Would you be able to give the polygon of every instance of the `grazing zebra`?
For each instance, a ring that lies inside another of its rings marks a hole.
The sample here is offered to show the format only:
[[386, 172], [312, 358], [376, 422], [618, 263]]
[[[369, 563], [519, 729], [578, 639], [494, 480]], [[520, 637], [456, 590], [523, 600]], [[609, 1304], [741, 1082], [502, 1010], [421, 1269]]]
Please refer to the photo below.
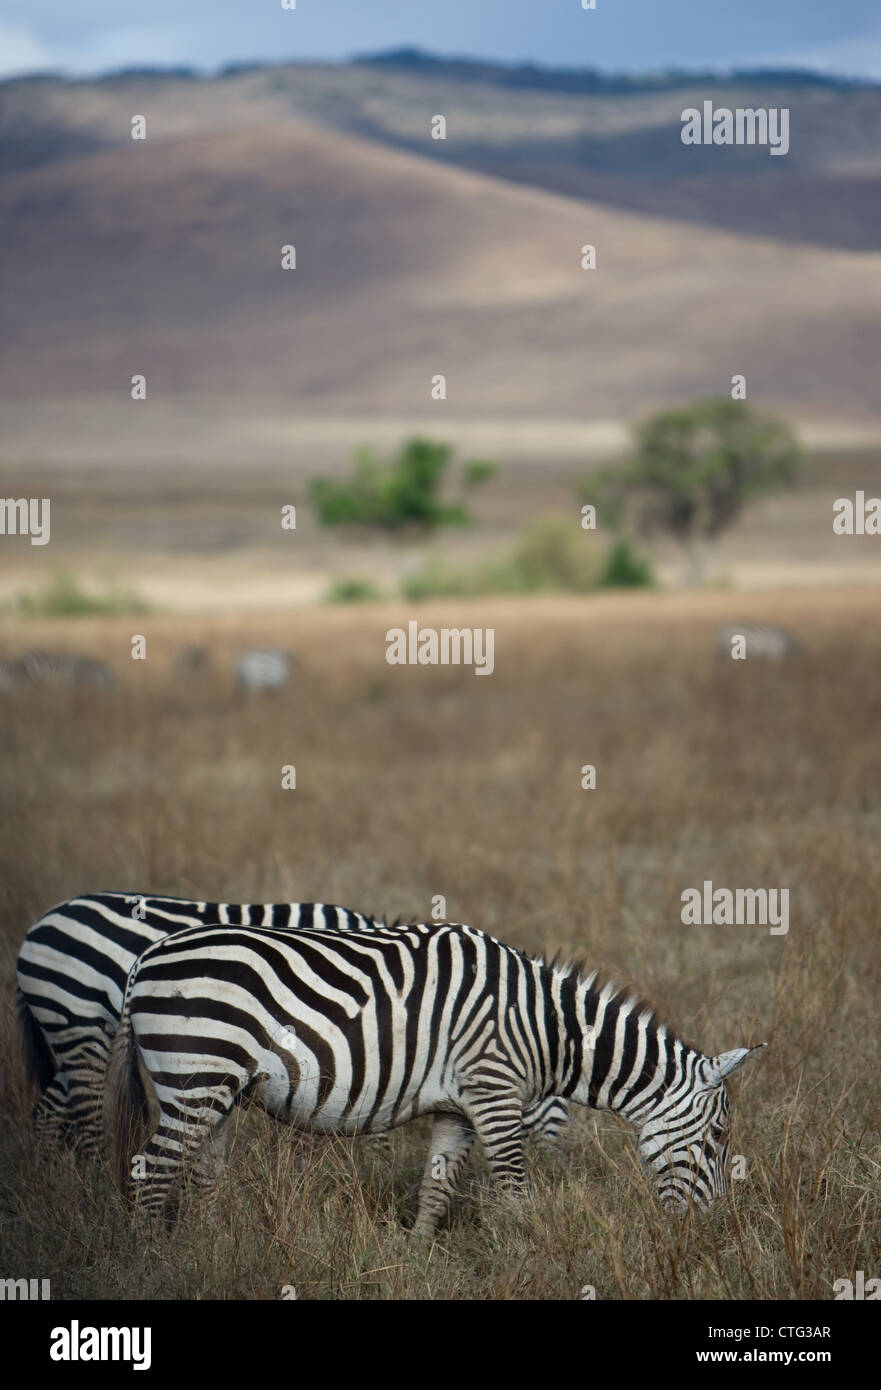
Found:
[[0, 690], [10, 690], [27, 686], [64, 685], [80, 685], [108, 689], [114, 685], [114, 676], [105, 664], [92, 658], [61, 653], [54, 653], [35, 649], [26, 652], [16, 660], [0, 662]]
[[734, 622], [720, 627], [716, 634], [717, 649], [720, 656], [732, 658], [734, 638], [743, 638], [743, 648], [746, 658], [757, 657], [772, 662], [785, 660], [801, 651], [799, 643], [788, 632], [781, 628], [749, 622], [738, 623]]
[[455, 1179], [477, 1137], [495, 1178], [513, 1189], [523, 1189], [522, 1110], [552, 1095], [620, 1114], [638, 1130], [638, 1150], [665, 1202], [708, 1205], [725, 1191], [729, 1103], [723, 1082], [756, 1048], [705, 1056], [676, 1038], [633, 998], [619, 998], [610, 984], [600, 989], [576, 967], [535, 960], [467, 925], [433, 924], [348, 935], [303, 929], [283, 933], [264, 928], [198, 926], [149, 946], [132, 970], [107, 1075], [105, 1115], [114, 1137], [120, 1180], [130, 1180], [131, 1126], [148, 1105], [158, 1122], [141, 1153], [143, 1170], [133, 1185], [137, 1206], [158, 1215], [185, 1164], [202, 1188], [212, 1193], [225, 1153], [229, 1114], [245, 1094], [281, 1121], [322, 1133], [381, 1133], [424, 1113], [435, 1117], [415, 1229], [429, 1236], [448, 1210]]
[[212, 664], [211, 655], [207, 649], [198, 645], [187, 645], [177, 652], [174, 663], [175, 674], [185, 677], [194, 677], [206, 675], [210, 672]]
[[[265, 925], [280, 929], [316, 926], [333, 931], [369, 931], [387, 927], [360, 913], [328, 905], [306, 903], [234, 904], [119, 893], [101, 893], [70, 899], [52, 908], [29, 929], [19, 953], [17, 1006], [23, 1049], [30, 1076], [42, 1092], [34, 1111], [35, 1130], [40, 1139], [75, 1138], [85, 1154], [97, 1153], [101, 1135], [101, 1092], [111, 1042], [118, 1025], [128, 972], [144, 949], [175, 931], [205, 923]], [[524, 1115], [524, 1126], [545, 1146], [554, 1146], [568, 1120], [568, 1104], [551, 1096]]]
[[236, 678], [239, 689], [248, 694], [274, 691], [282, 689], [289, 679], [291, 664], [290, 656], [283, 651], [274, 649], [266, 650], [249, 650], [241, 653], [236, 662]]

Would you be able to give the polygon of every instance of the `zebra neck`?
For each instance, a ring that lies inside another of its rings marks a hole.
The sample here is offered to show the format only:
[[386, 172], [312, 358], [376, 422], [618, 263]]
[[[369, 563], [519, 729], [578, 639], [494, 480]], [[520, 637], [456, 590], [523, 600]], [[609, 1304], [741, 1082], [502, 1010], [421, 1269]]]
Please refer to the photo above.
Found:
[[655, 1021], [650, 1010], [633, 997], [618, 996], [612, 983], [598, 990], [594, 987], [595, 975], [583, 980], [562, 979], [559, 984], [557, 1013], [561, 1035], [559, 1093], [591, 1108], [612, 1110], [639, 1127], [684, 1067], [686, 1056], [694, 1051]]

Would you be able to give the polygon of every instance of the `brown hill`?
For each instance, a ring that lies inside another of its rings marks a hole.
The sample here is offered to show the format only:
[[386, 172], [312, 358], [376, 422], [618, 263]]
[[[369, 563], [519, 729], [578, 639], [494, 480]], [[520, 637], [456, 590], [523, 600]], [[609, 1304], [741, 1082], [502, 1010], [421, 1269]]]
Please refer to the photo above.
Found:
[[[881, 87], [839, 85], [817, 78], [763, 74], [724, 78], [704, 74], [660, 83], [571, 82], [576, 75], [439, 61], [413, 61], [413, 54], [348, 65], [292, 64], [246, 70], [195, 80], [172, 75], [118, 75], [87, 83], [49, 79], [0, 82], [0, 169], [20, 170], [126, 143], [132, 112], [148, 113], [151, 139], [183, 138], [269, 123], [303, 122], [387, 144], [512, 181], [639, 212], [788, 241], [856, 250], [881, 250]], [[786, 158], [770, 158], [766, 148], [683, 147], [680, 139], [682, 110], [708, 99], [718, 106], [787, 108], [791, 144]], [[434, 112], [445, 113], [450, 127], [446, 143], [429, 140], [429, 119]]]
[[[0, 184], [0, 258], [4, 279], [3, 395], [125, 394], [132, 373], [146, 373], [149, 392], [282, 397], [315, 413], [405, 414], [430, 405], [430, 379], [439, 372], [448, 378], [448, 409], [462, 415], [628, 416], [657, 402], [725, 389], [733, 373], [745, 372], [752, 396], [804, 414], [874, 414], [881, 329], [881, 255], [832, 253], [635, 216], [486, 178], [350, 137], [288, 122], [122, 146], [9, 174]], [[580, 246], [597, 245], [598, 270], [580, 269]], [[279, 268], [284, 243], [297, 245], [297, 271]]]

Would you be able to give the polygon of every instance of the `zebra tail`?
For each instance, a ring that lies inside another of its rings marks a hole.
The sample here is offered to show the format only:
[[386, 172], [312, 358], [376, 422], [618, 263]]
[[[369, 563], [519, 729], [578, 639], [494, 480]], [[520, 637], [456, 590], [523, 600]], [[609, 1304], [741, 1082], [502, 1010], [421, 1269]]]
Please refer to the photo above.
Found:
[[147, 1098], [140, 1071], [137, 1046], [133, 1034], [127, 994], [121, 1019], [112, 1044], [105, 1077], [103, 1101], [103, 1116], [105, 1139], [120, 1190], [125, 1194], [129, 1191], [131, 1175], [131, 1156], [136, 1150], [137, 1142], [147, 1111]]
[[16, 987], [16, 1009], [22, 1053], [29, 1082], [39, 1087], [41, 1094], [56, 1074], [57, 1066], [53, 1053], [20, 988]]

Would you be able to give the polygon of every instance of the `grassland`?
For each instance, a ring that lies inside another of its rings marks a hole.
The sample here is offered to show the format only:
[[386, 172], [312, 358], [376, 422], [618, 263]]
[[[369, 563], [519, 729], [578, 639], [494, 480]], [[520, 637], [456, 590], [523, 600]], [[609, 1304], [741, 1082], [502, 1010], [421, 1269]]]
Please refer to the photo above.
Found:
[[[74, 625], [9, 625], [5, 645], [69, 647], [109, 660], [120, 676], [117, 690], [100, 694], [53, 690], [2, 697], [2, 1049], [0, 1175], [3, 1270], [51, 1280], [53, 1298], [277, 1298], [288, 1284], [303, 1298], [574, 1298], [589, 1284], [600, 1298], [831, 1298], [834, 1279], [878, 1272], [881, 1102], [878, 1000], [881, 993], [881, 746], [879, 742], [881, 625], [871, 590], [751, 597], [749, 617], [785, 623], [804, 643], [801, 657], [777, 668], [719, 660], [712, 647], [715, 624], [743, 613], [743, 596], [633, 596], [420, 606], [420, 622], [495, 627], [495, 674], [485, 679], [461, 669], [388, 667], [384, 631], [416, 614], [391, 606], [229, 618], [84, 619]], [[408, 1236], [428, 1133], [422, 1121], [394, 1133], [390, 1155], [365, 1142], [299, 1139], [258, 1112], [242, 1113], [216, 1221], [207, 1222], [193, 1205], [174, 1235], [149, 1238], [129, 1218], [104, 1171], [34, 1147], [12, 1021], [15, 952], [29, 922], [56, 899], [102, 887], [238, 899], [320, 899], [396, 915], [428, 916], [432, 895], [444, 894], [450, 919], [469, 921], [523, 948], [582, 956], [620, 982], [635, 982], [664, 1018], [707, 1052], [767, 1040], [768, 1052], [733, 1082], [733, 1152], [746, 1158], [746, 1175], [714, 1218], [680, 1223], [658, 1212], [636, 1166], [631, 1137], [610, 1117], [580, 1111], [561, 1157], [531, 1156], [532, 1196], [518, 1208], [494, 1201], [476, 1160], [449, 1225], [429, 1249]], [[679, 893], [708, 879], [718, 886], [789, 886], [791, 930], [782, 938], [761, 927], [683, 927]], [[267, 640], [297, 654], [292, 685], [280, 696], [242, 701], [232, 687], [231, 660], [238, 646]], [[214, 672], [188, 682], [173, 672], [175, 650], [196, 640], [212, 652]], [[131, 631], [147, 632], [148, 661], [129, 660]], [[297, 791], [280, 789], [284, 763], [297, 765]], [[597, 790], [581, 790], [580, 768], [597, 765]]]

